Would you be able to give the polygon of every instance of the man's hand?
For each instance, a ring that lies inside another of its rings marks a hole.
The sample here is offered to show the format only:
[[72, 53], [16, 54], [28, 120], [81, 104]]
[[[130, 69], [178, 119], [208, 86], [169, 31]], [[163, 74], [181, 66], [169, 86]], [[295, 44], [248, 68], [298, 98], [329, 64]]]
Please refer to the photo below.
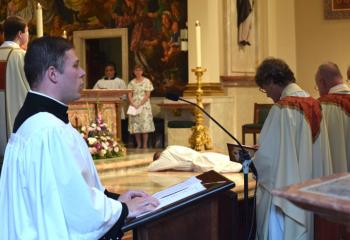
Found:
[[135, 197], [130, 200], [125, 202], [125, 203], [127, 206], [129, 211], [128, 218], [135, 217], [136, 217], [141, 214], [144, 213], [154, 210], [159, 204], [159, 201], [155, 198], [151, 196], [146, 196], [148, 197]]
[[139, 190], [131, 190], [129, 191], [128, 191], [124, 193], [119, 196], [118, 201], [122, 202], [126, 202], [131, 200], [132, 199], [136, 197], [146, 197], [151, 196], [143, 191]]
[[119, 196], [118, 201], [123, 202], [127, 205], [129, 212], [128, 217], [135, 217], [143, 213], [151, 211], [156, 208], [159, 204], [159, 201], [155, 198], [148, 194], [143, 191], [137, 190], [131, 190]]

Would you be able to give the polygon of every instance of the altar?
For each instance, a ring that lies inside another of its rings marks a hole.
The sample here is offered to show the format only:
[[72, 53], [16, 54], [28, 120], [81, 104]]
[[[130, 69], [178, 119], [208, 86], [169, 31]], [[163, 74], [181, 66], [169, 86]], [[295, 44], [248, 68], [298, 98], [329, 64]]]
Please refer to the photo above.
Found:
[[133, 90], [124, 89], [106, 90], [108, 89], [97, 90], [93, 90], [86, 89], [82, 90], [80, 99], [69, 104], [68, 113], [69, 120], [71, 124], [75, 127], [80, 127], [89, 125], [96, 120], [99, 113], [101, 113], [103, 120], [107, 125], [111, 132], [112, 136], [116, 139], [121, 139], [121, 110], [126, 103], [124, 99], [127, 94]]

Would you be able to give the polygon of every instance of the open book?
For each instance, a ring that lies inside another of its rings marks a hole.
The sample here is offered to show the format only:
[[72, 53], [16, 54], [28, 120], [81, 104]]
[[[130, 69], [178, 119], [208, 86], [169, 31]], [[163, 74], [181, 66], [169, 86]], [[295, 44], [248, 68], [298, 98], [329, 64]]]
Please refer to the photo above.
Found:
[[158, 192], [152, 195], [160, 201], [160, 206], [156, 209], [150, 212], [140, 215], [136, 218], [128, 219], [122, 229], [124, 232], [144, 225], [151, 222], [164, 217], [169, 214], [173, 213], [177, 213], [191, 206], [198, 204], [205, 199], [207, 199], [216, 196], [215, 199], [219, 199], [217, 194], [222, 192], [227, 191], [235, 186], [235, 183], [215, 171], [211, 170], [196, 176], [188, 178], [184, 181]]
[[[206, 190], [206, 189], [202, 183], [201, 184], [202, 181], [194, 176], [180, 183], [163, 190], [158, 192], [152, 195], [160, 202], [160, 205], [155, 209], [153, 211], [168, 205], [177, 201], [183, 199], [201, 191]], [[139, 217], [144, 215], [148, 213], [148, 212], [137, 216]]]

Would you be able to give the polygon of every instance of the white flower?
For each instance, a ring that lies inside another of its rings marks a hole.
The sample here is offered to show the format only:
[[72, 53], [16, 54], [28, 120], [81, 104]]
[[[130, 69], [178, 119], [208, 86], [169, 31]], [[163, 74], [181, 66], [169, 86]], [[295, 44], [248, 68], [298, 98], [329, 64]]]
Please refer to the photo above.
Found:
[[104, 149], [103, 148], [99, 154], [102, 158], [103, 157], [106, 155], [107, 151]]
[[107, 151], [108, 147], [108, 143], [104, 142], [102, 142], [102, 146], [104, 150], [105, 148]]
[[119, 147], [117, 146], [118, 147], [114, 147], [114, 152], [118, 153], [119, 151]]
[[88, 144], [91, 145], [92, 145], [97, 142], [97, 139], [93, 137], [90, 137], [86, 140], [88, 140]]

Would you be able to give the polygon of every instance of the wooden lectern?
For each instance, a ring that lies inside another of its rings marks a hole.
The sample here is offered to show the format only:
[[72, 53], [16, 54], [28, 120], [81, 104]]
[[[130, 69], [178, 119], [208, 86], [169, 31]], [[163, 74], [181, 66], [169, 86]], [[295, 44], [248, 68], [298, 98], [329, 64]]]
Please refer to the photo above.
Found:
[[318, 240], [339, 239], [350, 240], [350, 193], [349, 189], [350, 185], [350, 173], [339, 173], [332, 175], [309, 180], [280, 189], [273, 190], [273, 194], [280, 197], [285, 198], [289, 200], [296, 205], [304, 209], [315, 213], [314, 226], [314, 239]]
[[97, 90], [91, 89], [82, 90], [80, 99], [69, 104], [69, 108], [68, 112], [69, 120], [74, 127], [86, 126], [95, 121], [99, 112], [101, 112], [104, 121], [110, 129], [112, 134], [114, 138], [119, 139], [121, 138], [121, 121], [120, 117], [121, 109], [123, 106], [123, 97], [133, 90], [124, 89], [106, 90], [108, 89]]
[[137, 218], [128, 221], [122, 230], [125, 232], [131, 230], [133, 231], [133, 239], [136, 240], [162, 240], [171, 240], [175, 239], [188, 240], [199, 239], [204, 240], [208, 239], [212, 240], [219, 239], [217, 240], [233, 239], [234, 234], [239, 230], [234, 227], [233, 221], [235, 221], [237, 213], [235, 211], [236, 207], [233, 203], [237, 203], [237, 194], [228, 190], [235, 186], [235, 183], [214, 171], [209, 171], [196, 177], [199, 178], [206, 189], [202, 191], [157, 210]]

